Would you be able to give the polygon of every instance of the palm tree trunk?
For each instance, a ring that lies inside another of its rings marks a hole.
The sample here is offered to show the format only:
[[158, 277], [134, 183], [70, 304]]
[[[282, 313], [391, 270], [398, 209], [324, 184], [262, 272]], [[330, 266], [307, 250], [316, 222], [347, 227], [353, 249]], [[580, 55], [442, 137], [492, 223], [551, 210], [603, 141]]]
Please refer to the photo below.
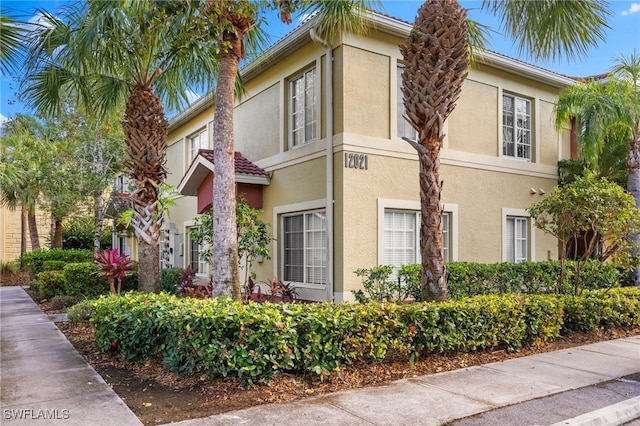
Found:
[[127, 145], [129, 172], [131, 177], [136, 183], [136, 189], [129, 197], [134, 213], [131, 223], [138, 240], [139, 286], [140, 291], [159, 291], [159, 239], [165, 212], [160, 209], [158, 203], [159, 190], [166, 177], [166, 141], [168, 133], [168, 125], [161, 102], [148, 85], [138, 84], [133, 90], [125, 109], [125, 117], [122, 123]]
[[421, 272], [421, 292], [424, 299], [435, 299], [441, 301], [446, 299], [448, 291], [446, 283], [446, 269], [443, 252], [442, 211], [441, 199], [442, 183], [440, 179], [439, 140], [434, 144], [428, 143], [429, 149], [421, 145], [418, 151], [420, 167], [419, 177], [420, 181], [421, 213], [420, 241], [422, 265]]
[[160, 291], [159, 274], [159, 243], [148, 243], [143, 240], [138, 240], [138, 254], [139, 258], [138, 265], [138, 270], [139, 290], [143, 292], [156, 293]]
[[22, 205], [21, 208], [21, 236], [20, 259], [20, 270], [24, 269], [24, 254], [26, 253], [27, 241], [27, 232], [28, 214], [26, 206]]
[[35, 213], [35, 209], [27, 208], [27, 216], [29, 228], [31, 247], [32, 250], [40, 250], [41, 248], [39, 240], [39, 233], [38, 233], [36, 217]]
[[232, 294], [235, 300], [241, 300], [237, 238], [234, 157], [234, 144], [233, 121], [234, 97], [235, 83], [241, 51], [241, 42], [234, 34], [229, 41], [234, 44], [232, 48], [220, 54], [219, 61], [219, 73], [216, 91], [214, 110], [215, 114], [213, 134], [214, 162], [213, 205], [213, 272], [212, 276], [213, 296], [219, 296], [225, 294]]
[[54, 219], [54, 228], [52, 246], [54, 248], [63, 248], [62, 222], [62, 221], [58, 219]]
[[[635, 199], [636, 208], [640, 208], [640, 128], [635, 128], [633, 134], [633, 138], [629, 143], [629, 148], [627, 160], [628, 176], [627, 190], [632, 194]], [[636, 267], [631, 274], [631, 283], [636, 286], [640, 286], [640, 267]], [[634, 253], [637, 257], [640, 253], [640, 233], [635, 233], [629, 237], [635, 242], [635, 251]]]

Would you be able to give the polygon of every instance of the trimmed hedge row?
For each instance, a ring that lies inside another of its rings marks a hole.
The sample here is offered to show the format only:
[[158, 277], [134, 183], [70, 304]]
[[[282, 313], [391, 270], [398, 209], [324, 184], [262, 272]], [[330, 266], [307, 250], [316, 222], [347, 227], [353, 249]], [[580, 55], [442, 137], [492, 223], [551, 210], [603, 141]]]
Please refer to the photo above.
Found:
[[[64, 262], [65, 264], [69, 263], [92, 262], [93, 258], [93, 253], [91, 250], [71, 249], [51, 249], [47, 250], [38, 250], [25, 253], [23, 259], [25, 263], [25, 267], [30, 270], [35, 275], [46, 270], [45, 267], [45, 263], [53, 261]], [[48, 263], [49, 270], [52, 270], [52, 263]]]
[[131, 362], [142, 361], [151, 357], [161, 357], [172, 371], [183, 374], [196, 372], [210, 376], [236, 376], [246, 383], [267, 380], [278, 371], [293, 371], [323, 376], [356, 362], [370, 362], [392, 359], [404, 359], [412, 362], [418, 357], [433, 353], [468, 352], [492, 348], [517, 350], [527, 343], [537, 343], [557, 337], [572, 330], [582, 330], [599, 327], [640, 325], [640, 288], [624, 288], [585, 292], [581, 296], [533, 295], [488, 295], [441, 303], [388, 304], [240, 304], [224, 299], [182, 299], [166, 294], [128, 294], [123, 297], [103, 297], [70, 309], [70, 318], [76, 312], [85, 316], [90, 308], [96, 341], [102, 350], [115, 352]]

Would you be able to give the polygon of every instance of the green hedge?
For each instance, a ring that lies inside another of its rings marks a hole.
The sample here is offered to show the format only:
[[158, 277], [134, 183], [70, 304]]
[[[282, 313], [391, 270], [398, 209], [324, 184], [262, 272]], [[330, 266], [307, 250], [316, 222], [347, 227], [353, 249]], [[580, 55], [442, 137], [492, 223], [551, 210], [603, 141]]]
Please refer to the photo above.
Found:
[[[507, 293], [530, 294], [552, 293], [557, 292], [557, 281], [560, 274], [560, 262], [556, 261], [487, 264], [464, 262], [454, 262], [447, 264], [447, 272], [450, 297], [458, 298], [490, 293], [501, 294]], [[592, 290], [602, 288], [619, 287], [620, 271], [611, 263], [605, 263], [593, 260], [585, 262], [578, 281], [578, 290]], [[573, 294], [575, 290], [575, 280], [573, 262], [567, 260], [565, 280], [562, 287], [561, 292], [565, 294]]]
[[399, 359], [412, 361], [419, 357], [434, 353], [469, 352], [486, 349], [516, 350], [524, 345], [556, 338], [562, 333], [599, 327], [640, 325], [640, 288], [624, 288], [608, 290], [588, 291], [579, 296], [555, 295], [487, 295], [442, 303], [388, 304], [240, 304], [224, 299], [182, 299], [166, 294], [128, 294], [122, 297], [105, 297], [89, 302], [96, 341], [103, 350], [117, 352], [130, 361], [143, 361], [151, 357], [161, 357], [172, 371], [183, 374], [196, 372], [210, 376], [236, 376], [246, 383], [267, 380], [276, 372], [287, 371], [326, 375], [352, 363]]
[[93, 252], [89, 250], [72, 249], [68, 250], [62, 249], [52, 249], [48, 250], [38, 250], [25, 253], [23, 257], [26, 268], [31, 270], [34, 275], [36, 275], [45, 270], [44, 264], [48, 261], [59, 261], [67, 263], [92, 262], [93, 256]]
[[70, 263], [64, 266], [63, 272], [64, 276], [63, 290], [65, 295], [74, 296], [79, 296], [92, 297], [109, 293], [109, 284], [106, 278], [98, 276], [97, 271], [98, 269], [93, 262], [83, 262], [81, 263]]

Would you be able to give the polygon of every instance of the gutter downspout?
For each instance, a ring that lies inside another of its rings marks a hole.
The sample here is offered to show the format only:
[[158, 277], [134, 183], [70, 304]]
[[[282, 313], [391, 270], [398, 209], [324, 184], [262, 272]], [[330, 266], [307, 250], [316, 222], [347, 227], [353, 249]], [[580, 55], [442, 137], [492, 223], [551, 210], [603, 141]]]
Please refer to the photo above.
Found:
[[327, 266], [327, 301], [334, 301], [334, 285], [333, 281], [334, 275], [333, 254], [334, 240], [334, 199], [333, 176], [334, 165], [333, 156], [333, 76], [332, 70], [333, 66], [332, 46], [328, 42], [317, 35], [315, 28], [310, 28], [310, 36], [313, 41], [325, 47], [326, 51], [326, 75], [325, 92], [326, 96], [325, 111], [326, 161], [326, 207], [327, 229], [327, 254], [326, 258]]

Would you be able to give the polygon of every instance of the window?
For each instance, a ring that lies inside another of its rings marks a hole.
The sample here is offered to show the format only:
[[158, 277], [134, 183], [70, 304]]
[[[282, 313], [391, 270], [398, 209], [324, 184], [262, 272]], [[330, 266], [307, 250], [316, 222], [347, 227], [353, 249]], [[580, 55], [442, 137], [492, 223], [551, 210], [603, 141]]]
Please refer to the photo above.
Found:
[[188, 158], [189, 164], [197, 156], [199, 149], [204, 149], [208, 148], [208, 144], [206, 138], [206, 134], [205, 130], [203, 130], [187, 138], [188, 140], [188, 144], [189, 154]]
[[402, 81], [402, 77], [403, 67], [398, 65], [397, 70], [397, 136], [402, 139], [403, 137], [412, 140], [417, 140], [417, 132], [409, 123], [404, 117], [405, 113], [402, 90], [401, 91]]
[[203, 260], [201, 255], [204, 250], [203, 246], [194, 241], [194, 240], [190, 234], [188, 234], [189, 254], [189, 265], [192, 272], [199, 275], [206, 275], [208, 272], [208, 267], [207, 263]]
[[283, 238], [283, 280], [311, 284], [326, 284], [327, 280], [326, 256], [327, 244], [327, 231], [326, 216], [324, 211], [317, 211], [307, 213], [283, 216], [282, 220]]
[[502, 122], [503, 128], [503, 155], [520, 159], [531, 160], [531, 101], [515, 96], [505, 94], [503, 97], [503, 118]]
[[506, 235], [505, 239], [506, 247], [506, 261], [509, 262], [521, 263], [529, 260], [528, 253], [529, 239], [528, 237], [529, 219], [525, 217], [506, 216]]
[[130, 250], [128, 246], [126, 244], [126, 237], [124, 236], [118, 236], [117, 241], [117, 243], [118, 253], [122, 255], [123, 254], [130, 256]]
[[292, 147], [296, 147], [316, 139], [317, 133], [317, 106], [316, 83], [316, 69], [312, 68], [296, 78], [290, 81], [289, 93], [290, 101], [290, 141]]
[[[420, 212], [403, 210], [385, 210], [384, 215], [384, 247], [383, 264], [388, 265], [393, 265], [396, 269], [402, 265], [420, 263], [420, 228], [421, 216]], [[443, 255], [445, 262], [450, 261], [451, 257], [451, 212], [443, 212], [442, 218], [443, 234]]]

